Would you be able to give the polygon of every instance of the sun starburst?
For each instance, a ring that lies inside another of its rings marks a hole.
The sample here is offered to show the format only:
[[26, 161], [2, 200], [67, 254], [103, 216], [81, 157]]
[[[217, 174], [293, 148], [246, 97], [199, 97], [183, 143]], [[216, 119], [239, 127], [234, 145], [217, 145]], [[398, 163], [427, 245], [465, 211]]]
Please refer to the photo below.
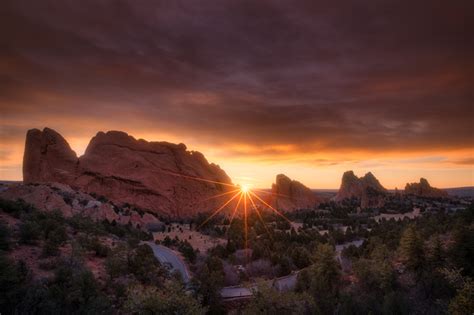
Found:
[[240, 187], [241, 192], [245, 194], [247, 194], [250, 190], [250, 189], [249, 185], [245, 184], [242, 184]]
[[243, 216], [245, 249], [247, 254], [248, 245], [249, 223], [248, 225], [249, 212], [254, 211], [269, 237], [273, 239], [271, 234], [262, 216], [261, 211], [269, 210], [290, 223], [292, 222], [280, 211], [271, 205], [271, 201], [266, 201], [258, 194], [264, 194], [270, 196], [268, 197], [276, 196], [284, 198], [289, 198], [287, 196], [273, 192], [252, 188], [250, 184], [244, 183], [237, 185], [186, 175], [168, 171], [162, 171], [167, 174], [180, 177], [186, 179], [200, 181], [222, 185], [222, 187], [233, 187], [230, 190], [223, 192], [197, 202], [199, 203], [215, 199], [226, 197], [224, 201], [197, 227], [198, 231], [200, 229], [210, 222], [210, 220], [229, 207], [233, 200], [237, 201], [230, 212], [229, 226], [230, 226], [240, 211], [242, 218]]
[[[205, 221], [198, 226], [198, 230], [206, 225], [211, 219], [223, 211], [233, 200], [237, 200], [237, 201], [230, 216], [229, 225], [230, 226], [240, 210], [241, 217], [243, 218], [244, 249], [248, 260], [249, 258], [249, 238], [248, 240], [249, 232], [249, 219], [250, 211], [254, 211], [256, 214], [258, 219], [263, 226], [269, 238], [273, 240], [272, 234], [270, 232], [267, 225], [264, 220], [261, 212], [269, 209], [280, 217], [291, 223], [291, 221], [282, 213], [258, 195], [258, 193], [263, 193], [275, 196], [278, 194], [257, 189], [253, 190], [249, 184], [241, 184], [236, 186], [237, 188], [228, 192], [222, 193], [207, 199], [207, 200], [222, 197], [234, 193], [231, 197], [227, 199], [214, 211], [210, 215]], [[227, 229], [226, 234], [230, 230]]]

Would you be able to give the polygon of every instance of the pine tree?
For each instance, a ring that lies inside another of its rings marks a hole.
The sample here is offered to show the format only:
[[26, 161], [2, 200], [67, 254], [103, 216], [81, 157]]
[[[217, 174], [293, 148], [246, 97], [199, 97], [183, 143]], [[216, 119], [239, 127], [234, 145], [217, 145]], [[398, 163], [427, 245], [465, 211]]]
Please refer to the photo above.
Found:
[[413, 271], [418, 271], [423, 266], [424, 260], [423, 243], [420, 237], [416, 231], [414, 226], [410, 225], [404, 231], [400, 240], [399, 251], [400, 256], [407, 268]]

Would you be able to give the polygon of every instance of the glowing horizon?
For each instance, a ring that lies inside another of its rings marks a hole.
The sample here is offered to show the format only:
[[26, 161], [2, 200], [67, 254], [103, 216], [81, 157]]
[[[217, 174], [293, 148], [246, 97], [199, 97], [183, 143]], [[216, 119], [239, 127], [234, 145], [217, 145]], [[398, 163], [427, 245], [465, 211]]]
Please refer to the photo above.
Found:
[[[252, 188], [269, 189], [274, 182], [276, 175], [282, 173], [312, 189], [338, 189], [342, 175], [345, 171], [353, 170], [357, 176], [362, 176], [368, 172], [374, 173], [384, 187], [388, 189], [403, 189], [406, 183], [418, 182], [421, 177], [427, 178], [433, 186], [441, 188], [448, 188], [474, 186], [474, 171], [469, 163], [456, 163], [463, 157], [474, 155], [473, 150], [467, 149], [449, 151], [442, 155], [436, 152], [411, 152], [403, 154], [384, 155], [379, 153], [367, 153], [357, 152], [352, 155], [351, 159], [330, 165], [313, 165], [310, 160], [311, 154], [299, 155], [280, 155], [281, 162], [277, 157], [248, 156], [244, 159], [222, 156], [222, 149], [204, 146], [204, 150], [196, 149], [203, 153], [208, 161], [219, 165], [229, 176], [235, 185], [244, 184]], [[9, 146], [12, 153], [6, 157], [0, 156], [0, 180], [9, 180], [22, 181], [22, 176], [23, 141]], [[91, 137], [64, 137], [78, 156], [83, 155]], [[169, 141], [149, 135], [142, 136], [129, 133], [136, 138], [151, 141]], [[349, 154], [333, 153], [333, 159], [336, 160]], [[177, 141], [178, 137], [167, 135], [171, 140], [178, 143], [183, 141]], [[187, 144], [188, 150], [195, 150], [194, 146]], [[194, 139], [190, 139], [190, 143], [194, 143]], [[196, 147], [201, 148], [197, 143]], [[0, 148], [5, 145], [0, 144]]]

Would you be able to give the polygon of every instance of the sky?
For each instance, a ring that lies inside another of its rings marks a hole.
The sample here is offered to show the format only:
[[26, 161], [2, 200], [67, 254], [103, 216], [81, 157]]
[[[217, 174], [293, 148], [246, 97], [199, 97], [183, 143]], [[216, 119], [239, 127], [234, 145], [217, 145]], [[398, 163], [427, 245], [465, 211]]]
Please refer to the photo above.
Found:
[[313, 188], [338, 188], [343, 171], [352, 170], [360, 176], [371, 170], [386, 188], [400, 188], [425, 176], [436, 187], [474, 186], [474, 1], [458, 1], [319, 1], [215, 1], [73, 0], [41, 1], [5, 0], [0, 6], [0, 180], [20, 180], [25, 136], [28, 129], [50, 127], [61, 133], [79, 155], [83, 153], [89, 141], [98, 131], [119, 130], [147, 140], [185, 143], [189, 149], [202, 152], [209, 161], [220, 165], [235, 182], [269, 188], [277, 174], [283, 173]]

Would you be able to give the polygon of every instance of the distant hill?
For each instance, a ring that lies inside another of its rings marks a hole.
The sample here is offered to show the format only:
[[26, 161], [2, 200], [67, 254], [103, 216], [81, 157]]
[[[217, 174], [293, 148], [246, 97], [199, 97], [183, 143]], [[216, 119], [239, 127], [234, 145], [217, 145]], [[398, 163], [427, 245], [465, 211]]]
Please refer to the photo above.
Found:
[[442, 190], [444, 190], [447, 191], [450, 196], [467, 197], [474, 197], [474, 186], [469, 186], [467, 187], [447, 188]]
[[338, 189], [312, 189], [313, 192], [319, 197], [325, 199], [330, 199], [336, 196]]
[[21, 181], [16, 181], [4, 180], [0, 180], [0, 184], [8, 185], [11, 184], [18, 184], [23, 182]]

